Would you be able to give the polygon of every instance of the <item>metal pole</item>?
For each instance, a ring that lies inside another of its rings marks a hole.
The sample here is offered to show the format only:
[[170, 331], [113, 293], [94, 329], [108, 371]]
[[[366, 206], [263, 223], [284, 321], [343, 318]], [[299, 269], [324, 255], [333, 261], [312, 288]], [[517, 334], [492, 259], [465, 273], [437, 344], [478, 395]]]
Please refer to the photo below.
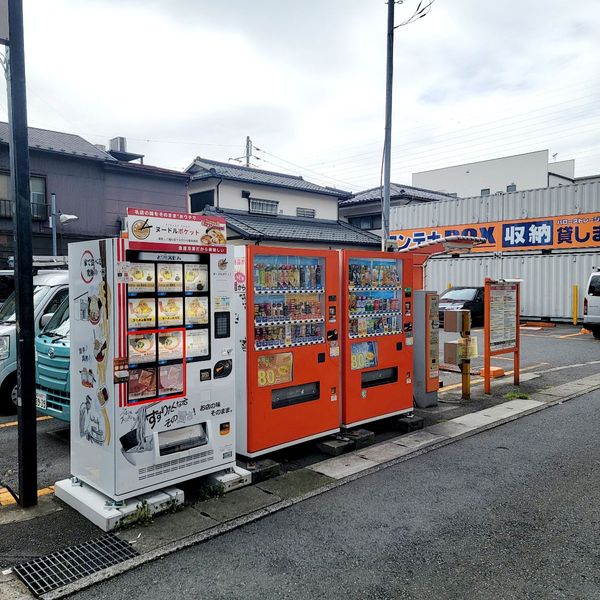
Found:
[[7, 53], [8, 110], [10, 129], [11, 186], [15, 203], [14, 223], [15, 239], [15, 275], [17, 335], [18, 413], [19, 503], [23, 508], [37, 505], [37, 447], [36, 430], [34, 328], [32, 260], [31, 208], [30, 199], [28, 137], [26, 103], [26, 90], [22, 0], [9, 0], [8, 9], [10, 42]]
[[574, 323], [572, 324], [576, 326], [578, 322], [578, 285], [573, 285], [573, 316], [572, 321]]
[[57, 242], [56, 219], [57, 216], [56, 211], [56, 197], [55, 193], [51, 193], [51, 218], [52, 240], [52, 254], [55, 258], [57, 255]]
[[382, 251], [386, 251], [388, 247], [389, 237], [390, 197], [391, 146], [392, 108], [393, 74], [393, 55], [394, 33], [394, 16], [395, 0], [388, 0], [387, 37], [386, 91], [385, 120], [384, 159], [382, 213]]

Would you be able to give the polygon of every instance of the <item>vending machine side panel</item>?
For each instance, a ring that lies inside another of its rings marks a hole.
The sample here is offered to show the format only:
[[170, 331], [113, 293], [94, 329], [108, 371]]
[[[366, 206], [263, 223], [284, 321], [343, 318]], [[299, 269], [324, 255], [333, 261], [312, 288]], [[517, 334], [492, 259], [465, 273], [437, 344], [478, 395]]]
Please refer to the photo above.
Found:
[[69, 245], [70, 354], [71, 444], [71, 471], [73, 475], [105, 494], [112, 497], [114, 489], [115, 404], [118, 400], [113, 382], [113, 365], [116, 330], [114, 307], [116, 294], [114, 268], [116, 239], [81, 242]]

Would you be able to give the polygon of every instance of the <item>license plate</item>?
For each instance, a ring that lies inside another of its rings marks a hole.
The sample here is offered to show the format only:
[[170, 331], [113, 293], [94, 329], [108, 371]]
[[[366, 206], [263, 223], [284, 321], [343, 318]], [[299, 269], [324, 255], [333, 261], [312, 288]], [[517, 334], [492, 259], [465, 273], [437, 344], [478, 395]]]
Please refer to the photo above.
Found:
[[46, 391], [36, 390], [36, 407], [40, 409], [46, 409], [47, 407], [47, 395]]

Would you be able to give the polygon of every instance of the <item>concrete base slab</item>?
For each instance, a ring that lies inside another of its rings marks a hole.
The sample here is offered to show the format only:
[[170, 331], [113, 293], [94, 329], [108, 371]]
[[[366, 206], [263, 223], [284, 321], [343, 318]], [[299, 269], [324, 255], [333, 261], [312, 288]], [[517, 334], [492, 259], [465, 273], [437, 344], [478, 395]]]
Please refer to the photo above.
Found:
[[473, 428], [463, 424], [451, 420], [446, 422], [433, 425], [426, 428], [426, 431], [433, 434], [449, 438], [456, 437], [473, 431]]
[[0, 600], [31, 600], [34, 596], [22, 582], [14, 573], [12, 569], [8, 569], [6, 573], [0, 573]]
[[236, 465], [227, 471], [214, 473], [206, 477], [206, 480], [209, 485], [223, 485], [223, 492], [229, 492], [234, 490], [252, 484], [252, 474], [247, 470]]
[[529, 373], [524, 373], [520, 374], [519, 379], [521, 383], [534, 380], [541, 377], [541, 374], [533, 372]]
[[118, 525], [123, 525], [137, 521], [140, 509], [152, 515], [165, 511], [184, 502], [184, 492], [178, 488], [169, 487], [126, 500], [120, 505], [116, 505], [107, 497], [91, 487], [82, 483], [75, 483], [70, 479], [58, 481], [55, 485], [55, 496], [76, 510], [104, 531], [110, 531]]
[[275, 503], [281, 499], [277, 496], [266, 492], [254, 486], [251, 486], [236, 490], [220, 498], [214, 498], [195, 504], [192, 508], [203, 515], [220, 522], [228, 521], [255, 511]]
[[258, 487], [267, 493], [274, 494], [282, 499], [287, 499], [302, 495], [306, 493], [324, 486], [331, 482], [332, 479], [318, 472], [307, 469], [300, 469], [296, 471], [291, 471], [272, 479], [267, 480], [258, 484]]
[[251, 473], [252, 484], [256, 484], [263, 481], [279, 476], [281, 473], [281, 464], [269, 458], [262, 458], [258, 459], [242, 459], [238, 460], [238, 465]]
[[59, 503], [55, 502], [52, 495], [38, 497], [38, 506], [30, 508], [24, 509], [15, 504], [7, 506], [3, 506], [0, 510], [0, 526], [8, 524], [26, 521], [51, 514], [52, 513], [63, 510], [63, 508]]
[[357, 430], [348, 431], [344, 433], [344, 437], [349, 439], [353, 445], [353, 449], [360, 449], [373, 444], [375, 440], [375, 436], [374, 432], [366, 429], [355, 429]]
[[117, 534], [120, 538], [130, 542], [138, 552], [143, 553], [154, 550], [175, 541], [184, 539], [189, 536], [211, 528], [217, 525], [217, 521], [198, 513], [189, 506], [178, 512], [160, 516], [152, 523], [148, 525], [132, 527]]
[[378, 444], [362, 451], [358, 452], [359, 457], [372, 461], [378, 464], [381, 464], [411, 453], [413, 451], [405, 446], [401, 446], [390, 442], [386, 442], [381, 444]]
[[421, 417], [414, 416], [412, 417], [401, 417], [397, 419], [396, 424], [396, 429], [403, 433], [408, 433], [422, 429], [424, 425], [424, 419]]
[[423, 430], [415, 432], [396, 438], [391, 442], [411, 449], [415, 449], [447, 439], [443, 436], [434, 434], [426, 430]]
[[339, 456], [352, 450], [354, 446], [351, 440], [339, 438], [328, 438], [317, 442], [316, 441], [316, 446], [319, 451], [329, 456]]
[[335, 479], [341, 479], [367, 469], [376, 465], [377, 463], [371, 460], [368, 460], [356, 455], [346, 455], [329, 459], [308, 467], [309, 469]]

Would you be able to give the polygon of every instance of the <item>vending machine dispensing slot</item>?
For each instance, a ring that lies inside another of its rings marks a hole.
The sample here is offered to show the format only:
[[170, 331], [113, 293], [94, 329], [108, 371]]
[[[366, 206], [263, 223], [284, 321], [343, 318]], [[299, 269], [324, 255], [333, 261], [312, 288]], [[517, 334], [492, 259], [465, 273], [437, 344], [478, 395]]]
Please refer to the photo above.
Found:
[[337, 393], [329, 391], [339, 389], [339, 360], [340, 350], [336, 332], [339, 327], [339, 298], [338, 257], [335, 251], [248, 246], [236, 248], [234, 287], [238, 338], [235, 350], [238, 364], [238, 452], [244, 456], [257, 456], [280, 448], [339, 431], [339, 406]]
[[398, 367], [388, 367], [383, 369], [370, 371], [365, 371], [361, 373], [361, 387], [364, 388], [390, 384], [398, 382]]
[[207, 423], [200, 423], [198, 424], [158, 433], [159, 453], [161, 456], [165, 456], [206, 445], [208, 443], [207, 428]]

